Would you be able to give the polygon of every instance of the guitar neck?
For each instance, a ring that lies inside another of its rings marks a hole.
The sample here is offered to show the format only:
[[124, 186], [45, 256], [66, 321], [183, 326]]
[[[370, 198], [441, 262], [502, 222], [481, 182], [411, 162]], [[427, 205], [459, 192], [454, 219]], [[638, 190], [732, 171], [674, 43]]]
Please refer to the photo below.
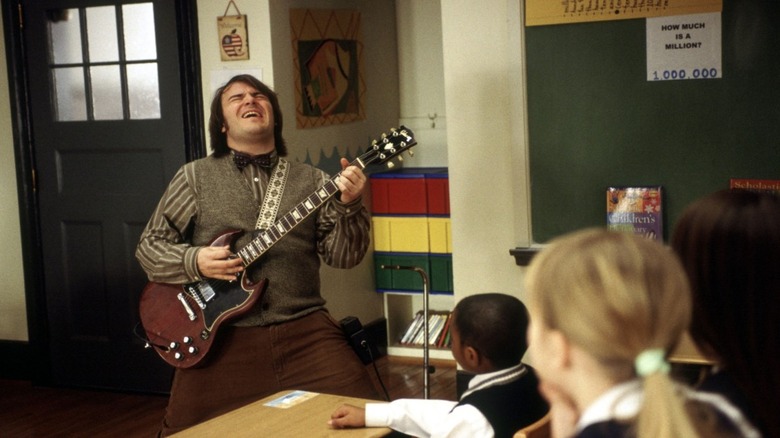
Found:
[[[254, 239], [236, 253], [242, 260], [245, 267], [251, 265], [277, 242], [318, 209], [329, 199], [335, 195], [339, 190], [336, 182], [340, 176], [340, 172], [333, 176], [323, 185], [275, 222], [270, 228], [260, 231]], [[359, 158], [350, 163], [351, 166], [356, 166], [361, 169], [365, 169], [365, 163]]]
[[[339, 191], [337, 184], [341, 171], [328, 180], [325, 184], [274, 223], [270, 228], [260, 231], [256, 237], [248, 244], [237, 252], [246, 268], [254, 262], [274, 245], [278, 241], [314, 212]], [[365, 153], [349, 164], [364, 170], [368, 164], [377, 163], [385, 163], [416, 144], [412, 131], [402, 125], [398, 130], [393, 129], [389, 135], [383, 134], [380, 140], [374, 140]]]

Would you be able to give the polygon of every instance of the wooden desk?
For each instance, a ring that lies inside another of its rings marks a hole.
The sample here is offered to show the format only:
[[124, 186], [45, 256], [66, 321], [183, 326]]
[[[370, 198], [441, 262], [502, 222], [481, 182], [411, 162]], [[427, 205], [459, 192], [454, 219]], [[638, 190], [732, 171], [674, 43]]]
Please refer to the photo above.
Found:
[[370, 400], [327, 394], [300, 391], [285, 390], [212, 419], [175, 434], [175, 438], [200, 437], [300, 437], [367, 438], [382, 437], [392, 432], [387, 428], [332, 429], [327, 423], [332, 412], [343, 403], [349, 403], [361, 407]]

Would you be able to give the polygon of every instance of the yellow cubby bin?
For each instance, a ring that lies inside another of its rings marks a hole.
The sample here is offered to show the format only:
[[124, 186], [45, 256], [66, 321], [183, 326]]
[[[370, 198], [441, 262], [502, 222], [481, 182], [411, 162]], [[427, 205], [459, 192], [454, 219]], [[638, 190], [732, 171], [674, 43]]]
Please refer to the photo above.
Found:
[[373, 233], [374, 239], [374, 247], [375, 251], [387, 252], [416, 252], [425, 253], [429, 252], [429, 242], [428, 217], [414, 217], [380, 216], [372, 218]]
[[451, 223], [449, 217], [428, 217], [429, 252], [439, 254], [452, 254], [451, 233]]
[[372, 224], [375, 250], [383, 252], [400, 252], [450, 254], [452, 251], [450, 217], [410, 217], [388, 216], [377, 216], [372, 218]]

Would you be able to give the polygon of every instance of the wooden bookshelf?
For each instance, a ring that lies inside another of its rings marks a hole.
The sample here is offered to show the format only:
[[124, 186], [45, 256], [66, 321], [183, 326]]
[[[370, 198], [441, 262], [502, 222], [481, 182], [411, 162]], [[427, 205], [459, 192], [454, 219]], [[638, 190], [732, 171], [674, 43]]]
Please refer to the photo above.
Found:
[[[389, 356], [419, 358], [423, 356], [423, 345], [402, 345], [399, 341], [418, 311], [423, 309], [423, 298], [422, 293], [400, 292], [383, 292], [385, 313], [388, 326], [388, 347], [387, 351]], [[440, 312], [450, 312], [454, 304], [453, 295], [439, 294], [430, 294], [429, 299], [429, 313]], [[429, 347], [429, 357], [433, 359], [446, 360], [454, 360], [450, 348], [443, 348]]]

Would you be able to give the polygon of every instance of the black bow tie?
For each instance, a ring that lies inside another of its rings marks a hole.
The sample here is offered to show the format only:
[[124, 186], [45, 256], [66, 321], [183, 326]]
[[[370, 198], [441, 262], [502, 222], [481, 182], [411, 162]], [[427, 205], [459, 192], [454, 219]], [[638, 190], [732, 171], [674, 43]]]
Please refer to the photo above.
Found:
[[232, 151], [233, 155], [234, 162], [238, 169], [239, 170], [243, 170], [246, 166], [250, 164], [254, 164], [258, 166], [268, 168], [272, 166], [272, 153], [263, 154], [255, 156], [251, 156], [242, 152]]

